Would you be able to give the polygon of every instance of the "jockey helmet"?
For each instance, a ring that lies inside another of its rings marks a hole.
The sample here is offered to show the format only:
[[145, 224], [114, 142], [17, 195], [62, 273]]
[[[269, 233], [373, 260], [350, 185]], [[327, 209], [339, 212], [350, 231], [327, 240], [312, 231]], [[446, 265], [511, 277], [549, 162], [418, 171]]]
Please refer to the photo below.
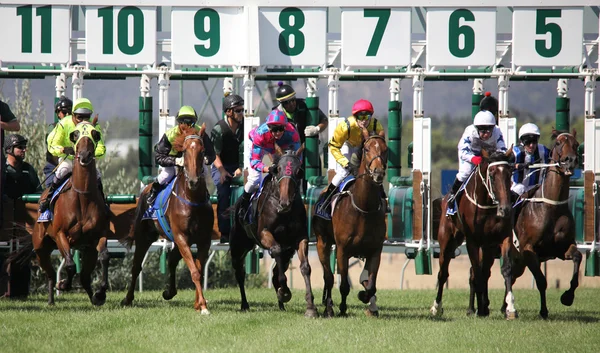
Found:
[[538, 126], [532, 123], [526, 123], [520, 128], [519, 133], [519, 139], [523, 139], [524, 136], [530, 135], [534, 135], [538, 137], [541, 135], [540, 130]]
[[3, 146], [6, 153], [11, 154], [13, 153], [13, 148], [16, 146], [23, 146], [27, 145], [28, 140], [24, 137], [22, 135], [16, 134], [12, 134], [8, 136], [7, 136]]
[[71, 112], [73, 107], [73, 103], [72, 100], [64, 96], [61, 96], [55, 105], [55, 113], [62, 112], [66, 114], [72, 113]]
[[285, 84], [281, 81], [277, 83], [279, 87], [276, 92], [276, 98], [279, 103], [282, 103], [295, 99], [296, 92], [295, 91], [290, 85]]
[[225, 111], [234, 107], [238, 106], [242, 106], [244, 105], [244, 101], [242, 97], [238, 95], [234, 94], [229, 94], [224, 98], [223, 103], [223, 111]]
[[270, 112], [266, 120], [266, 124], [270, 126], [271, 125], [279, 125], [284, 126], [288, 124], [287, 118], [284, 112], [280, 110], [275, 109]]
[[359, 100], [355, 102], [352, 108], [352, 115], [354, 115], [359, 112], [367, 112], [371, 114], [371, 116], [374, 112], [373, 104], [369, 101], [364, 99], [359, 99]]
[[485, 92], [485, 95], [480, 102], [480, 110], [485, 110], [490, 111], [492, 114], [496, 115], [498, 112], [498, 100], [490, 94], [492, 93], [490, 92]]
[[197, 115], [193, 107], [189, 106], [182, 106], [178, 112], [176, 119], [177, 123], [195, 124], [197, 120]]
[[89, 99], [85, 98], [79, 98], [74, 102], [72, 114], [76, 114], [91, 115], [93, 112], [93, 108], [92, 104]]
[[482, 126], [492, 126], [496, 125], [496, 121], [494, 116], [490, 111], [484, 110], [477, 113], [474, 119], [473, 124], [475, 127]]

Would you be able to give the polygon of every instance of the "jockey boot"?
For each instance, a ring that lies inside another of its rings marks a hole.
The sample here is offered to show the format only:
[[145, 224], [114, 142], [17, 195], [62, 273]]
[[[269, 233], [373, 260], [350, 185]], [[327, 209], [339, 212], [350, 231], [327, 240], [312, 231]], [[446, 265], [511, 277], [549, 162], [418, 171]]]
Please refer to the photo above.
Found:
[[458, 191], [462, 184], [462, 182], [455, 178], [454, 183], [449, 194], [448, 200], [448, 204], [450, 204], [454, 202], [456, 198], [456, 195]]
[[328, 186], [328, 187], [324, 193], [323, 200], [324, 203], [328, 202], [330, 198], [334, 195], [338, 187], [333, 184], [331, 182]]
[[250, 203], [250, 199], [252, 194], [247, 192], [244, 190], [243, 194], [240, 197], [240, 206], [238, 212], [238, 217], [239, 219], [243, 219], [245, 215]]
[[162, 188], [162, 186], [156, 179], [152, 184], [151, 190], [150, 191], [147, 197], [147, 201], [148, 205], [152, 206], [154, 203], [158, 194]]
[[380, 196], [385, 202], [386, 209], [386, 213], [390, 213], [391, 211], [388, 201], [388, 197], [387, 196], [384, 188], [383, 185], [380, 185]]
[[48, 189], [48, 193], [47, 193], [45, 198], [39, 200], [39, 206], [38, 210], [40, 214], [44, 213], [48, 208], [51, 200], [52, 195], [60, 185], [61, 181], [55, 176], [53, 179], [51, 184]]
[[107, 202], [105, 194], [103, 189], [103, 185], [101, 180], [98, 180], [98, 187], [100, 195], [107, 211], [107, 215], [111, 214], [110, 213], [110, 207], [108, 203]]

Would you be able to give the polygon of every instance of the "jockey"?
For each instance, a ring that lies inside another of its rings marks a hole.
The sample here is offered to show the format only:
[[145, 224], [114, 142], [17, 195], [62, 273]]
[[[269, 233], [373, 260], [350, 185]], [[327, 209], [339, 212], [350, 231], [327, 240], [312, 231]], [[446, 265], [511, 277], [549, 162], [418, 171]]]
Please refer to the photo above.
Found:
[[515, 171], [512, 178], [512, 182], [511, 191], [515, 193], [519, 196], [528, 191], [538, 184], [541, 180], [541, 169], [528, 169], [529, 166], [536, 163], [543, 163], [545, 164], [550, 162], [550, 151], [543, 145], [538, 143], [540, 136], [540, 129], [534, 123], [527, 123], [522, 126], [519, 131], [519, 138], [521, 145], [517, 146], [513, 149], [515, 156]]
[[[64, 118], [58, 122], [48, 138], [48, 151], [54, 156], [59, 157], [59, 164], [54, 174], [54, 177], [45, 198], [40, 200], [39, 208], [39, 212], [42, 213], [47, 210], [51, 197], [54, 192], [72, 172], [73, 168], [74, 150], [74, 146], [70, 139], [70, 135], [75, 129], [76, 125], [84, 121], [88, 122], [93, 112], [93, 106], [89, 99], [85, 98], [79, 98], [74, 103], [71, 118]], [[96, 143], [95, 156], [97, 158], [104, 156], [106, 149], [104, 144], [104, 140], [100, 126], [97, 123], [94, 128], [100, 133], [101, 139]], [[101, 179], [101, 174], [97, 169], [97, 180], [100, 193], [103, 199], [105, 198]]]
[[[185, 127], [194, 127], [195, 131], [200, 131], [201, 127], [196, 124], [198, 119], [197, 115], [193, 107], [189, 106], [182, 106], [177, 114], [176, 121], [178, 125], [171, 128], [165, 132], [161, 139], [154, 148], [156, 154], [155, 159], [156, 164], [163, 168], [153, 183], [150, 191], [147, 197], [147, 201], [149, 205], [153, 204], [158, 194], [164, 186], [168, 184], [176, 174], [175, 166], [183, 167], [184, 163], [184, 159], [181, 152], [174, 149], [173, 143]], [[215, 159], [215, 154], [213, 146], [208, 135], [204, 134], [202, 138], [205, 151], [205, 159], [204, 163], [208, 165], [212, 164]]]
[[295, 151], [299, 149], [301, 145], [299, 133], [296, 129], [287, 119], [285, 113], [279, 110], [272, 110], [268, 116], [265, 123], [251, 130], [248, 136], [252, 143], [252, 147], [250, 161], [250, 168], [248, 171], [247, 181], [244, 187], [244, 191], [241, 197], [241, 203], [240, 214], [243, 214], [245, 209], [248, 207], [251, 195], [260, 183], [262, 177], [262, 173], [269, 173], [269, 167], [264, 165], [262, 161], [265, 154], [271, 154], [275, 152], [275, 143], [283, 150], [290, 149]]
[[[370, 133], [374, 133], [385, 138], [385, 132], [381, 123], [376, 119], [372, 118], [374, 111], [373, 105], [368, 100], [360, 99], [354, 103], [352, 110], [352, 116], [348, 117], [344, 122], [340, 122], [336, 127], [329, 143], [330, 151], [337, 163], [335, 166], [335, 175], [325, 192], [324, 201], [332, 195], [343, 180], [350, 174], [356, 175], [360, 165], [361, 151], [363, 142], [363, 137], [362, 130], [366, 129]], [[386, 197], [382, 186], [382, 197]]]
[[459, 170], [457, 174], [448, 198], [448, 204], [454, 202], [456, 194], [463, 183], [470, 175], [474, 168], [481, 163], [482, 159], [480, 155], [482, 148], [491, 151], [497, 151], [506, 152], [505, 142], [500, 128], [496, 126], [496, 117], [490, 112], [485, 110], [477, 113], [472, 124], [466, 128], [458, 144]]
[[[59, 121], [65, 118], [70, 119], [72, 110], [73, 104], [72, 100], [64, 96], [61, 96], [55, 105], [55, 113]], [[43, 169], [44, 175], [46, 179], [46, 186], [49, 187], [52, 181], [49, 176], [51, 175], [58, 164], [58, 157], [52, 155], [50, 152], [46, 151], [46, 160], [47, 162]], [[56, 124], [52, 124], [53, 129], [51, 131], [46, 137], [47, 145], [48, 146], [53, 136], [56, 132]]]

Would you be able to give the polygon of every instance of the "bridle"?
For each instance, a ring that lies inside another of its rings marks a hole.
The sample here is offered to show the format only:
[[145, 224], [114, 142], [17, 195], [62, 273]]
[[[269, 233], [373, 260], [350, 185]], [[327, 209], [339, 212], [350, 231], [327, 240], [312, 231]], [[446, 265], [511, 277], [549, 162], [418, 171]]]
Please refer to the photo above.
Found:
[[[201, 141], [202, 141], [202, 137], [194, 134], [195, 135], [189, 135], [185, 137], [184, 142], [188, 140], [189, 139], [195, 139]], [[189, 175], [187, 169], [184, 167], [182, 167], [184, 175], [186, 179], [186, 182], [189, 182]], [[199, 172], [199, 176], [202, 177], [204, 176], [204, 168], [202, 164], [201, 165], [201, 171]], [[202, 157], [203, 157], [204, 153], [203, 149], [200, 153]], [[183, 150], [183, 156], [185, 156], [185, 150]], [[200, 158], [202, 160], [205, 158]]]
[[[560, 173], [563, 169], [563, 165], [567, 164], [569, 162], [561, 162], [562, 154], [564, 147], [567, 143], [567, 141], [564, 141], [558, 145], [556, 143], [552, 150], [551, 155], [552, 157], [554, 154], [555, 149], [558, 156], [557, 160], [551, 157], [550, 160], [556, 163], [556, 165], [558, 170], [549, 169], [549, 171], [553, 171], [560, 174], [564, 174], [564, 172]], [[566, 135], [568, 141], [568, 136], [573, 136], [569, 133], [561, 133], [556, 137], [557, 141], [561, 136]]]
[[486, 209], [493, 209], [498, 207], [499, 202], [498, 202], [493, 189], [493, 177], [490, 172], [490, 168], [501, 165], [510, 165], [509, 161], [498, 161], [496, 162], [492, 162], [487, 165], [486, 172], [486, 176], [484, 177], [481, 172], [481, 165], [478, 165], [476, 171], [477, 174], [483, 183], [487, 191], [488, 195], [492, 201], [493, 205], [483, 205], [479, 204], [476, 198], [476, 193], [472, 199], [465, 188], [465, 194], [468, 200], [479, 208]]
[[[371, 176], [371, 181], [379, 185], [383, 182], [376, 182], [372, 175], [376, 174], [380, 174], [382, 173], [371, 169], [371, 165], [375, 160], [379, 159], [382, 161], [384, 173], [387, 167], [387, 149], [383, 154], [379, 154], [370, 159], [365, 165], [366, 172], [358, 175], [357, 178], [365, 176]], [[363, 146], [362, 153], [365, 157], [365, 151], [369, 153], [369, 149], [365, 147], [371, 139], [379, 139], [385, 142], [384, 137], [380, 136], [370, 136], [364, 141]]]

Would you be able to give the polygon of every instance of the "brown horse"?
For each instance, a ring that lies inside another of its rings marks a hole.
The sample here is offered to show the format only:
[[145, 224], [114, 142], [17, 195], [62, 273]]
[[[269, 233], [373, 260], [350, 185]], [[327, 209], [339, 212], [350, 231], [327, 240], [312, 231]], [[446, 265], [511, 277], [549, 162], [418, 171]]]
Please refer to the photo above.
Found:
[[[198, 133], [194, 128], [184, 129], [181, 135], [177, 137], [173, 144], [174, 148], [179, 152], [183, 152], [184, 162], [183, 168], [179, 168], [173, 191], [169, 197], [165, 216], [171, 228], [175, 244], [179, 251], [170, 251], [168, 260], [169, 272], [169, 288], [163, 292], [163, 298], [169, 300], [177, 294], [176, 283], [176, 267], [182, 256], [190, 271], [192, 280], [196, 287], [195, 310], [205, 314], [210, 314], [203, 294], [201, 282], [203, 270], [209, 253], [214, 220], [214, 212], [210, 202], [204, 172], [204, 148], [202, 136], [205, 132], [204, 124]], [[135, 241], [135, 250], [132, 268], [132, 277], [126, 296], [120, 303], [125, 306], [131, 305], [134, 298], [134, 292], [137, 278], [142, 268], [142, 261], [151, 244], [160, 236], [167, 238], [162, 228], [157, 220], [142, 220], [142, 216], [148, 207], [146, 197], [150, 189], [150, 184], [142, 192], [139, 198], [134, 223], [128, 235], [120, 241], [130, 249]], [[194, 243], [197, 247], [197, 255], [194, 262], [191, 248]]]
[[73, 276], [75, 272], [75, 264], [70, 251], [72, 247], [80, 250], [82, 254], [82, 267], [80, 275], [81, 284], [94, 305], [102, 305], [105, 301], [108, 255], [103, 260], [104, 272], [104, 282], [96, 293], [92, 294], [91, 281], [91, 276], [96, 264], [98, 256], [98, 250], [103, 248], [102, 241], [107, 235], [109, 224], [104, 202], [98, 188], [96, 167], [94, 154], [97, 142], [102, 138], [90, 123], [79, 123], [69, 137], [75, 148], [75, 155], [72, 176], [69, 183], [58, 197], [54, 207], [54, 218], [48, 223], [36, 223], [33, 230], [32, 241], [40, 266], [47, 275], [48, 283], [48, 301], [49, 305], [54, 305], [54, 290], [56, 279], [56, 274], [49, 257], [56, 246], [66, 262], [66, 267], [68, 275], [66, 282], [61, 285], [59, 289], [70, 289]]
[[[491, 155], [482, 149], [483, 161], [475, 170], [467, 182], [462, 197], [458, 198], [458, 211], [452, 216], [446, 216], [447, 196], [441, 202], [442, 211], [438, 233], [438, 239], [440, 248], [437, 298], [430, 310], [433, 315], [441, 315], [443, 311], [442, 302], [443, 288], [449, 275], [448, 267], [456, 248], [460, 246], [465, 238], [468, 252], [472, 267], [469, 283], [472, 291], [477, 297], [477, 316], [489, 316], [488, 284], [495, 253], [500, 245], [502, 260], [502, 274], [505, 280], [506, 294], [505, 301], [507, 305], [505, 313], [507, 319], [517, 318], [512, 290], [511, 259], [510, 253], [512, 244], [510, 235], [513, 220], [510, 193], [512, 167], [508, 160], [513, 156], [512, 146], [506, 153], [495, 152]], [[472, 314], [474, 308], [470, 305], [468, 314]]]
[[249, 224], [238, 216], [241, 203], [237, 203], [235, 207], [236, 219], [230, 235], [230, 248], [232, 259], [232, 263], [241, 294], [241, 310], [245, 311], [249, 309], [244, 287], [245, 278], [244, 265], [244, 259], [247, 253], [257, 245], [269, 250], [276, 263], [272, 280], [277, 295], [279, 310], [285, 310], [284, 304], [290, 300], [292, 296], [291, 292], [287, 285], [287, 279], [285, 275], [294, 252], [298, 252], [301, 272], [305, 281], [306, 291], [305, 299], [307, 304], [305, 316], [310, 317], [318, 317], [314, 301], [310, 280], [311, 269], [308, 259], [308, 235], [306, 210], [300, 192], [302, 169], [301, 155], [304, 148], [304, 144], [296, 151], [286, 151], [284, 154], [276, 144], [276, 156], [273, 165], [277, 166], [268, 176], [257, 202], [257, 220], [253, 224]]
[[385, 176], [387, 157], [387, 145], [383, 136], [369, 136], [365, 129], [363, 133], [363, 155], [356, 180], [348, 189], [339, 195], [333, 210], [331, 222], [314, 215], [312, 219], [313, 229], [317, 237], [317, 245], [319, 257], [324, 270], [324, 284], [323, 303], [326, 307], [323, 316], [330, 317], [334, 316], [332, 296], [334, 277], [329, 261], [332, 247], [335, 243], [338, 270], [341, 277], [340, 293], [342, 297], [339, 308], [341, 316], [345, 316], [347, 311], [346, 299], [350, 291], [350, 286], [348, 278], [348, 264], [351, 257], [366, 258], [365, 268], [368, 272], [368, 280], [360, 282], [366, 289], [358, 293], [358, 298], [365, 304], [370, 304], [366, 311], [367, 315], [378, 316], [378, 309], [376, 303], [376, 281], [386, 229], [385, 218], [385, 202], [381, 197], [381, 186]]
[[545, 319], [548, 317], [545, 292], [547, 287], [547, 281], [540, 268], [541, 262], [556, 258], [564, 260], [572, 260], [574, 265], [570, 288], [560, 297], [563, 305], [569, 306], [573, 303], [575, 290], [578, 286], [579, 267], [582, 260], [582, 254], [578, 251], [575, 239], [575, 225], [573, 217], [568, 207], [569, 187], [569, 180], [578, 163], [577, 150], [579, 144], [576, 139], [576, 134], [560, 133], [554, 130], [553, 135], [556, 139], [551, 152], [551, 159], [554, 164], [546, 170], [544, 180], [540, 187], [524, 196], [524, 204], [515, 224], [515, 232], [518, 238], [519, 251], [523, 261], [517, 261], [513, 273], [513, 282], [523, 274], [525, 265], [529, 268], [535, 278], [541, 301], [540, 316]]

